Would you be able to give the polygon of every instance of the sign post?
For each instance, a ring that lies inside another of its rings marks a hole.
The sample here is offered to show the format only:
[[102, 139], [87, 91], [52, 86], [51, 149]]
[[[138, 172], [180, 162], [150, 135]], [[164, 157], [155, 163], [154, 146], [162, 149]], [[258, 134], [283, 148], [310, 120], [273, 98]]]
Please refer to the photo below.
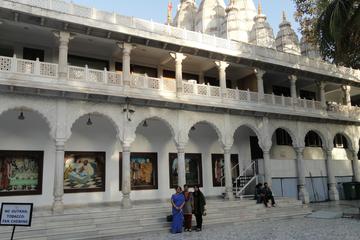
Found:
[[16, 226], [30, 227], [31, 225], [32, 218], [33, 204], [31, 203], [2, 203], [0, 213], [0, 225], [3, 226], [13, 226], [12, 234], [11, 236], [11, 240], [13, 240], [14, 235]]

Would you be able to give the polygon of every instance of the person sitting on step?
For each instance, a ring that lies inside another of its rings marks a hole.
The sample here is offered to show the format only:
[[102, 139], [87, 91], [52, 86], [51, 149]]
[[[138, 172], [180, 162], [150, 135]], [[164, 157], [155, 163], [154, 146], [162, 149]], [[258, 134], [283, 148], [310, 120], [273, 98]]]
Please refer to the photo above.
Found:
[[255, 193], [254, 200], [256, 200], [256, 203], [259, 204], [263, 202], [263, 199], [261, 194], [262, 188], [263, 187], [262, 183], [258, 183], [255, 188]]
[[[268, 185], [268, 183], [264, 183], [264, 187], [262, 189], [261, 193], [263, 197], [264, 203], [265, 206], [268, 207], [275, 207], [275, 202], [271, 188]], [[271, 202], [271, 206], [269, 206], [269, 199]]]

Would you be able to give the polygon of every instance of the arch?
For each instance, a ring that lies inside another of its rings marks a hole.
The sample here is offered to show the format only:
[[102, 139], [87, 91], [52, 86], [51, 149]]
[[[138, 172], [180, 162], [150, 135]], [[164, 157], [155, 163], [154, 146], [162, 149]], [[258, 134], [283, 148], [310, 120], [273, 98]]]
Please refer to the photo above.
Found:
[[174, 126], [168, 120], [163, 117], [159, 116], [152, 116], [146, 117], [144, 116], [143, 118], [139, 118], [135, 120], [134, 120], [133, 124], [135, 127], [134, 132], [136, 132], [136, 130], [140, 125], [142, 123], [146, 120], [148, 120], [155, 119], [160, 121], [166, 125], [170, 131], [175, 141], [176, 134]]
[[55, 124], [53, 120], [54, 119], [50, 119], [50, 116], [47, 115], [45, 111], [38, 109], [33, 108], [32, 106], [26, 105], [20, 105], [18, 106], [9, 106], [8, 108], [4, 109], [0, 109], [0, 117], [7, 112], [15, 110], [16, 111], [24, 111], [26, 115], [26, 111], [30, 111], [35, 113], [40, 116], [41, 120], [42, 118], [46, 124], [49, 131], [49, 135], [51, 139], [55, 139]]
[[263, 142], [261, 141], [262, 139], [262, 134], [260, 134], [260, 130], [255, 126], [249, 123], [245, 123], [238, 125], [233, 129], [232, 130], [232, 136], [234, 139], [234, 136], [237, 130], [242, 127], [246, 127], [250, 129], [255, 133], [259, 140], [259, 142]]
[[273, 128], [270, 132], [270, 136], [271, 140], [272, 138], [278, 129], [282, 129], [287, 132], [290, 136], [292, 141], [292, 145], [295, 149], [296, 146], [297, 148], [299, 144], [298, 143], [298, 139], [294, 133], [289, 128], [281, 126], [277, 126], [279, 127]]
[[348, 148], [349, 150], [353, 150], [353, 144], [351, 140], [351, 139], [347, 133], [343, 132], [338, 132], [334, 134], [332, 140], [331, 144], [333, 144], [334, 141], [336, 136], [339, 135], [343, 136], [346, 139]]
[[325, 137], [322, 133], [322, 132], [316, 129], [311, 129], [306, 131], [303, 140], [304, 138], [304, 146], [306, 145], [305, 142], [305, 140], [307, 136], [310, 132], [313, 132], [320, 137], [321, 141], [321, 147], [323, 148], [327, 148], [325, 147], [329, 145], [328, 144], [327, 138], [325, 138]]
[[191, 130], [191, 128], [200, 123], [204, 123], [208, 125], [215, 130], [216, 133], [218, 137], [218, 141], [223, 145], [225, 145], [224, 139], [223, 138], [223, 134], [221, 132], [220, 128], [214, 123], [210, 121], [206, 120], [199, 120], [190, 124], [185, 128], [187, 134], [187, 138]]
[[69, 123], [68, 125], [69, 127], [67, 129], [68, 133], [66, 135], [68, 140], [70, 138], [72, 134], [72, 130], [76, 122], [80, 120], [80, 118], [81, 118], [90, 114], [90, 116], [93, 115], [97, 115], [103, 117], [109, 121], [110, 122], [111, 122], [116, 131], [116, 136], [119, 137], [121, 136], [122, 132], [117, 123], [112, 117], [103, 112], [95, 111], [90, 111], [88, 112], [82, 112], [82, 113], [78, 115], [77, 114], [75, 119], [73, 118], [69, 119]]

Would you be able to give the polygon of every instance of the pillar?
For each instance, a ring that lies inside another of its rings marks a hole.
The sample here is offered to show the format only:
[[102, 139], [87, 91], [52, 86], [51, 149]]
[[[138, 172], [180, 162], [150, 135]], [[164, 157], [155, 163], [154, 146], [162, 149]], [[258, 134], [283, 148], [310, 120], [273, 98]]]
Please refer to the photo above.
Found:
[[296, 86], [297, 76], [295, 75], [290, 75], [289, 77], [290, 83], [291, 97], [295, 99], [297, 99], [297, 91]]
[[317, 83], [320, 101], [321, 102], [321, 106], [325, 109], [327, 107], [326, 104], [325, 87], [325, 83], [322, 81], [321, 81], [317, 82]]
[[297, 164], [298, 180], [299, 199], [305, 204], [309, 203], [310, 202], [309, 197], [309, 195], [305, 186], [306, 181], [305, 178], [305, 164], [303, 158], [303, 154], [304, 148], [302, 147], [297, 147], [299, 148], [295, 148], [297, 158], [296, 160]]
[[170, 53], [171, 57], [175, 60], [175, 65], [176, 71], [175, 69], [176, 75], [176, 80], [177, 96], [179, 96], [181, 95], [183, 90], [183, 86], [182, 81], [183, 81], [182, 72], [182, 63], [186, 58], [186, 56], [184, 54], [180, 53]]
[[199, 84], [204, 84], [205, 82], [204, 72], [200, 72], [199, 75]]
[[353, 169], [353, 173], [354, 177], [353, 178], [354, 182], [360, 182], [360, 172], [359, 165], [358, 154], [358, 150], [353, 150], [353, 159], [352, 163]]
[[64, 194], [64, 189], [63, 185], [64, 179], [64, 156], [65, 142], [62, 140], [56, 140], [55, 145], [55, 164], [54, 185], [54, 190], [53, 192], [54, 200], [52, 208], [53, 212], [59, 214], [63, 213], [64, 208], [62, 199]]
[[338, 191], [336, 187], [336, 179], [334, 174], [334, 170], [332, 156], [332, 148], [330, 149], [326, 149], [326, 162], [327, 172], [328, 182], [329, 196], [330, 200], [335, 201], [339, 200], [339, 195]]
[[265, 182], [267, 182], [270, 186], [272, 185], [272, 181], [271, 164], [270, 153], [270, 149], [267, 149], [263, 150], [264, 170], [264, 178]]
[[159, 65], [158, 65], [157, 70], [157, 78], [163, 78], [163, 69], [164, 71], [163, 66]]
[[182, 187], [186, 184], [186, 172], [185, 155], [185, 146], [183, 145], [181, 145], [177, 147], [178, 165], [178, 185]]
[[229, 65], [227, 62], [221, 61], [216, 61], [215, 63], [218, 68], [219, 72], [219, 78], [220, 86], [222, 94], [222, 96], [226, 96], [227, 91], [226, 80], [226, 70]]
[[350, 93], [351, 89], [351, 86], [347, 85], [342, 85], [343, 99], [343, 104], [350, 107], [351, 105], [351, 97]]
[[69, 43], [72, 38], [73, 40], [73, 36], [68, 32], [62, 31], [58, 32], [55, 32], [54, 34], [59, 40], [59, 47], [58, 64], [58, 68], [59, 78], [65, 80], [67, 79], [68, 73], [68, 53]]
[[266, 72], [260, 69], [255, 69], [255, 73], [257, 78], [257, 87], [259, 99], [260, 102], [264, 101], [264, 86], [263, 77], [265, 73]]
[[231, 147], [229, 146], [225, 146], [224, 149], [224, 166], [225, 184], [225, 199], [230, 200], [234, 200], [233, 187], [232, 175], [231, 156], [231, 151], [230, 153]]
[[128, 144], [123, 144], [122, 149], [123, 147], [122, 156], [122, 192], [123, 196], [122, 201], [121, 203], [123, 208], [131, 208], [132, 206], [131, 200], [130, 197], [131, 189], [130, 164], [130, 145]]
[[130, 67], [131, 61], [130, 57], [131, 51], [136, 47], [133, 45], [128, 43], [120, 42], [122, 43], [117, 43], [117, 46], [122, 49], [122, 60], [123, 82], [125, 86], [130, 86], [131, 80], [131, 74]]

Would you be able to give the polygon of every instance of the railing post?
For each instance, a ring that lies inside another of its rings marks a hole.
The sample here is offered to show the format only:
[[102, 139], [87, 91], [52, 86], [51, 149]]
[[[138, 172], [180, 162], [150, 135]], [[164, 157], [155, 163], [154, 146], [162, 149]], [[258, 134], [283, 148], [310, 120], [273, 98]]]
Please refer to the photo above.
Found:
[[14, 54], [12, 60], [11, 59], [12, 63], [11, 68], [11, 72], [12, 72], [16, 73], [17, 71], [17, 61], [16, 54]]
[[40, 63], [39, 58], [36, 58], [36, 60], [34, 66], [34, 74], [36, 75], [40, 75]]
[[48, 0], [49, 6], [48, 6], [51, 11], [53, 8], [53, 0]]
[[250, 92], [248, 88], [247, 90], [247, 101], [250, 102], [251, 100]]
[[207, 83], [207, 96], [211, 96], [211, 90], [210, 85], [211, 84]]
[[159, 78], [159, 90], [163, 91], [164, 89], [164, 82], [163, 78]]
[[239, 90], [237, 86], [236, 85], [235, 91], [236, 89], [235, 94], [236, 100], [239, 100]]
[[[307, 109], [307, 102], [305, 98], [304, 101], [304, 108]], [[300, 100], [301, 102], [301, 97]]]
[[88, 81], [88, 65], [85, 65], [84, 78], [85, 78], [84, 81]]
[[315, 111], [315, 101], [316, 100], [312, 99], [312, 107]]
[[106, 67], [104, 67], [103, 77], [103, 81], [104, 83], [108, 83], [108, 72]]
[[283, 93], [281, 96], [282, 106], [285, 106], [285, 99]]
[[275, 101], [275, 96], [273, 92], [272, 95], [272, 103], [274, 106], [276, 102]]

